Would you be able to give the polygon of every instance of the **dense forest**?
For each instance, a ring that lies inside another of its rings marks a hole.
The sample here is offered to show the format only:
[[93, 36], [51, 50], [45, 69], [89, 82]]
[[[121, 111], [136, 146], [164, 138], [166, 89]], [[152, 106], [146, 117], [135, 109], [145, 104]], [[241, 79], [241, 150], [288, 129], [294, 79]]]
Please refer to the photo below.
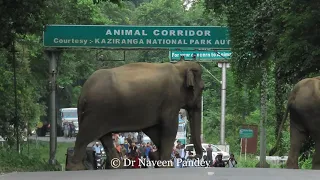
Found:
[[[35, 0], [31, 1], [15, 0], [0, 0], [0, 7], [0, 38], [0, 135], [15, 144], [13, 124], [22, 132], [26, 127], [35, 128], [38, 121], [48, 121], [49, 76], [48, 69], [48, 60], [45, 56], [42, 44], [42, 33], [44, 24], [132, 25], [150, 25], [229, 26], [232, 46], [231, 68], [227, 70], [226, 136], [226, 141], [230, 146], [231, 152], [239, 152], [240, 148], [239, 128], [244, 124], [252, 124], [259, 125], [261, 118], [264, 122], [267, 136], [267, 153], [274, 145], [278, 132], [278, 128], [283, 117], [288, 93], [296, 82], [304, 78], [319, 75], [320, 62], [320, 18], [320, 2], [316, 0], [200, 0], [192, 1], [170, 0], [142, 0], [114, 1], [82, 0]], [[91, 73], [100, 68], [110, 68], [133, 62], [169, 62], [168, 55], [168, 50], [151, 50], [147, 51], [127, 50], [124, 59], [124, 51], [69, 49], [63, 51], [58, 62], [58, 99], [57, 108], [75, 107], [82, 85]], [[204, 141], [215, 144], [219, 142], [220, 126], [220, 117], [221, 85], [208, 73], [204, 72], [203, 76], [206, 88], [204, 92]], [[288, 153], [289, 138], [288, 125], [287, 120], [282, 136], [282, 148], [280, 154]], [[221, 79], [221, 70], [216, 63], [202, 63], [216, 78]], [[16, 68], [18, 116], [15, 118], [14, 71], [14, 64]]]

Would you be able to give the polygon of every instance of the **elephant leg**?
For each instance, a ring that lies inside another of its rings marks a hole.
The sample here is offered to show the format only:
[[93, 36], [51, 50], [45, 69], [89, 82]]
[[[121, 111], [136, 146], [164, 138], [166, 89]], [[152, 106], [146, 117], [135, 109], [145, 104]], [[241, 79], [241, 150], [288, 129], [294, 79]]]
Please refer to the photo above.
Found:
[[67, 170], [84, 170], [86, 169], [83, 163], [83, 161], [85, 154], [87, 145], [95, 139], [95, 134], [91, 132], [92, 133], [86, 133], [85, 129], [81, 128], [79, 128], [79, 132], [78, 132], [75, 144], [74, 150], [74, 154], [72, 160], [67, 166]]
[[[177, 115], [175, 115], [169, 119], [164, 119], [164, 121], [162, 121], [161, 128], [161, 138], [160, 142], [161, 145], [159, 149], [160, 149], [160, 160], [165, 161], [163, 160], [167, 161], [171, 159], [171, 155], [173, 146], [174, 146], [174, 142], [176, 138], [178, 128], [178, 124]], [[179, 112], [178, 110], [177, 112]]]
[[[160, 127], [161, 129], [160, 125], [156, 125], [151, 127], [141, 130], [150, 138], [157, 148], [158, 150], [161, 146], [160, 141]], [[154, 151], [156, 152], [150, 152], [150, 159], [153, 160], [159, 160], [160, 158], [159, 151]]]
[[287, 168], [290, 169], [299, 169], [298, 162], [298, 160], [303, 143], [306, 139], [307, 137], [307, 133], [300, 128], [296, 128], [299, 126], [297, 125], [291, 121], [290, 134], [290, 149], [287, 162]]
[[114, 168], [118, 168], [122, 165], [121, 164], [120, 162], [119, 167], [115, 167], [117, 166], [116, 164], [112, 164], [112, 159], [116, 158], [121, 161], [120, 157], [116, 150], [114, 146], [112, 137], [112, 133], [108, 133], [101, 137], [100, 140], [103, 146], [106, 151], [107, 156], [106, 165], [106, 169]]

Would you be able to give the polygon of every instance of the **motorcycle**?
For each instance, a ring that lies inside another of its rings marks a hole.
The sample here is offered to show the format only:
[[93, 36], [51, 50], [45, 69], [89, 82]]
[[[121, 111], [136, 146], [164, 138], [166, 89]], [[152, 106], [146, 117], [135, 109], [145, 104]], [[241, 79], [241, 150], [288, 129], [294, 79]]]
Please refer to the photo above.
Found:
[[96, 153], [95, 155], [96, 165], [96, 169], [103, 169], [102, 158], [102, 154], [100, 153]]
[[96, 166], [97, 166], [96, 169], [105, 169], [106, 155], [106, 154], [103, 148], [101, 148], [101, 153], [97, 153], [95, 154]]

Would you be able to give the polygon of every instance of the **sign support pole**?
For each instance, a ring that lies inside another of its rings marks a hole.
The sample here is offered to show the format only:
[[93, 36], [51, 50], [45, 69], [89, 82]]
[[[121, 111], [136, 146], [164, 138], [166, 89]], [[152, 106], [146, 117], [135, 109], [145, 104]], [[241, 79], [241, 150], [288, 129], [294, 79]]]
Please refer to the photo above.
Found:
[[59, 54], [60, 53], [56, 50], [47, 50], [49, 51], [45, 51], [49, 59], [49, 71], [50, 77], [49, 81], [50, 95], [49, 112], [50, 116], [50, 145], [49, 160], [49, 164], [54, 165], [56, 164], [56, 159], [57, 139], [57, 131], [56, 112], [56, 87], [57, 65], [57, 61]]
[[201, 142], [205, 141], [204, 140], [203, 133], [203, 96], [202, 94], [201, 101]]
[[245, 160], [246, 162], [247, 149], [247, 139], [249, 138], [245, 138]]
[[240, 152], [239, 155], [241, 160], [242, 154], [242, 144], [243, 140], [242, 142], [243, 138], [241, 138], [240, 145]]
[[226, 62], [221, 62], [223, 63], [218, 63], [218, 65], [221, 69], [222, 67], [222, 78], [221, 85], [222, 83], [221, 90], [221, 113], [220, 130], [220, 143], [221, 145], [225, 145], [225, 115], [226, 97], [226, 69], [230, 67], [229, 66], [230, 64]]

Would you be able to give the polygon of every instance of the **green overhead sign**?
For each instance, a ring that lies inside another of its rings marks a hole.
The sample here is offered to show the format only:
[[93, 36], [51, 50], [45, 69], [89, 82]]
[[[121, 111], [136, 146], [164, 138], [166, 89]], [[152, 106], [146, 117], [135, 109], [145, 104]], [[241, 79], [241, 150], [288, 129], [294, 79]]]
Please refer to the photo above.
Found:
[[253, 134], [253, 130], [249, 129], [240, 129], [240, 138], [252, 138], [254, 133]]
[[214, 51], [210, 50], [212, 51], [170, 51], [169, 53], [169, 57], [171, 61], [179, 61], [181, 56], [184, 56], [185, 60], [193, 60], [194, 55], [195, 55], [195, 59], [201, 61], [208, 61], [223, 60], [227, 60], [231, 58], [231, 51], [227, 50], [220, 50]]
[[46, 47], [52, 47], [69, 48], [73, 47], [84, 48], [162, 48], [166, 49], [171, 48], [175, 49], [184, 48], [201, 48], [224, 49], [230, 49], [230, 41], [227, 27], [209, 26], [142, 26], [100, 25], [46, 25], [43, 34], [43, 45]]

